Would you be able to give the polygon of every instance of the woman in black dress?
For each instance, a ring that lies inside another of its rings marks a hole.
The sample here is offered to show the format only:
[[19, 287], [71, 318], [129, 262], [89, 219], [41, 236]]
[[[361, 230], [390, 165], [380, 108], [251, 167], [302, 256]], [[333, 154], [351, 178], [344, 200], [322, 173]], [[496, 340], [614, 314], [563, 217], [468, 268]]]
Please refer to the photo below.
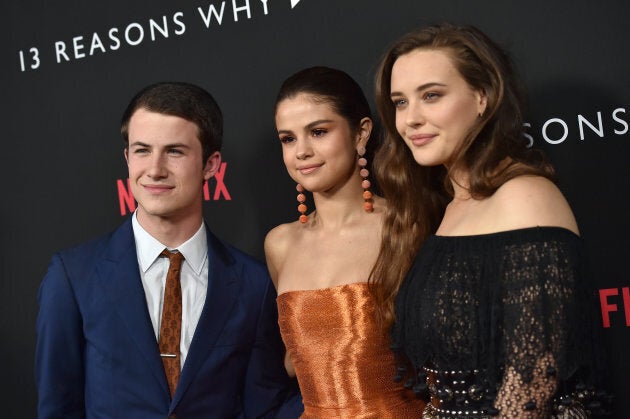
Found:
[[572, 211], [554, 182], [554, 171], [541, 154], [528, 147], [523, 132], [522, 95], [509, 58], [493, 41], [475, 27], [444, 24], [415, 31], [398, 40], [383, 57], [377, 77], [376, 99], [387, 136], [375, 162], [379, 183], [390, 204], [384, 226], [385, 241], [371, 280], [379, 285], [380, 317], [385, 327], [393, 324], [392, 343], [400, 358], [398, 375], [420, 395], [431, 396], [423, 417], [434, 418], [473, 418], [495, 416], [514, 418], [563, 417], [586, 417], [603, 411], [592, 381], [596, 376], [590, 368], [596, 353], [592, 345], [593, 302], [587, 300], [589, 288], [583, 265], [582, 244]]

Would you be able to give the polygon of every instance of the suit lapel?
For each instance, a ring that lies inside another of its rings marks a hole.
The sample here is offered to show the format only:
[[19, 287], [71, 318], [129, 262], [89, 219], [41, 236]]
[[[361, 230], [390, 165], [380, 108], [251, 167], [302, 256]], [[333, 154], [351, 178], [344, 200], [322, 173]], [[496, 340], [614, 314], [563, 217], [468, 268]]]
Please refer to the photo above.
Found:
[[134, 238], [130, 219], [117, 230], [113, 234], [105, 257], [97, 267], [97, 271], [101, 284], [110, 297], [138, 350], [142, 353], [148, 364], [149, 369], [162, 386], [166, 394], [168, 394], [168, 385], [166, 381], [157, 343], [147, 307], [145, 294], [141, 281]]
[[234, 261], [225, 248], [212, 234], [206, 226], [208, 241], [208, 261], [209, 265], [207, 294], [204, 305], [178, 384], [171, 406], [171, 410], [175, 407], [201, 367], [209, 356], [213, 346], [230, 315], [233, 306], [236, 300], [238, 288], [237, 275], [234, 269]]

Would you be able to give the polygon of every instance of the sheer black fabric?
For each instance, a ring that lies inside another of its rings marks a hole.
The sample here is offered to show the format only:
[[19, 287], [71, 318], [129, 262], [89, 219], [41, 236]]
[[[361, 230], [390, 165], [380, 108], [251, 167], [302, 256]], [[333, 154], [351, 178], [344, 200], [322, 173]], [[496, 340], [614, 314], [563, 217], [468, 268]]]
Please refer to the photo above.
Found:
[[[399, 380], [406, 376], [408, 386], [414, 386], [417, 393], [431, 391], [434, 402], [433, 417], [483, 417], [490, 415], [509, 417], [548, 417], [552, 415], [571, 417], [604, 413], [601, 403], [606, 394], [596, 392], [593, 384], [599, 384], [602, 362], [594, 337], [595, 303], [592, 287], [586, 279], [581, 239], [569, 230], [553, 227], [539, 227], [472, 236], [433, 236], [424, 244], [400, 289], [396, 302], [396, 321], [392, 333], [393, 349], [399, 352]], [[426, 384], [427, 373], [435, 380]], [[469, 378], [451, 380], [455, 375]], [[452, 394], [458, 385], [462, 389]]]

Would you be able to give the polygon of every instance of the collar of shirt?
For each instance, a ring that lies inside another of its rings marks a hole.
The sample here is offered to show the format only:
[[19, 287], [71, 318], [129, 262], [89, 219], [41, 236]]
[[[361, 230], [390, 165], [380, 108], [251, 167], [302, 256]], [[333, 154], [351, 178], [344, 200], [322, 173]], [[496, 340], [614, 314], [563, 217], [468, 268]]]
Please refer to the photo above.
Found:
[[[137, 214], [135, 211], [132, 217], [132, 225], [135, 239], [139, 265], [142, 272], [145, 273], [157, 259], [162, 251], [167, 247], [152, 236], [141, 226], [137, 219]], [[194, 272], [199, 275], [208, 256], [208, 250], [206, 230], [203, 221], [201, 225], [194, 235], [176, 249], [183, 254], [185, 261]]]

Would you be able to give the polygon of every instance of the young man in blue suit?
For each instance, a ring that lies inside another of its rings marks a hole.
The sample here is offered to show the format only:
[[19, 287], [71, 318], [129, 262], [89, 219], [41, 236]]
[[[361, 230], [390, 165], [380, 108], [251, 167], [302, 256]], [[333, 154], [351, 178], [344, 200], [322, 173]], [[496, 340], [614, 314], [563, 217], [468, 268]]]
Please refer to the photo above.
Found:
[[[216, 173], [221, 163], [222, 114], [214, 99], [204, 89], [185, 83], [159, 83], [145, 88], [134, 97], [123, 115], [122, 128], [131, 187], [138, 206], [132, 217], [112, 233], [72, 249], [54, 255], [39, 292], [40, 311], [37, 322], [36, 377], [39, 394], [39, 418], [112, 418], [121, 419], [298, 417], [301, 408], [283, 366], [283, 348], [277, 325], [276, 295], [264, 265], [217, 239], [204, 223], [202, 216], [202, 184]], [[177, 341], [172, 351], [161, 350], [167, 322], [173, 301], [177, 301]], [[178, 254], [184, 258], [180, 268], [167, 257]]]

